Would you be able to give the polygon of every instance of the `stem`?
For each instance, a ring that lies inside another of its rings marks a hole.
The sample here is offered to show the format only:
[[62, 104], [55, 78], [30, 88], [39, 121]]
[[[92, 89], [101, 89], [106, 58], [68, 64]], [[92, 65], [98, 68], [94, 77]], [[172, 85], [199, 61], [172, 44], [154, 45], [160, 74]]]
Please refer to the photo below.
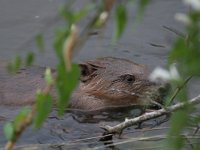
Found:
[[186, 79], [181, 86], [178, 86], [172, 96], [169, 101], [169, 105], [170, 105], [178, 94], [181, 90], [189, 81], [192, 77], [193, 76], [190, 76], [187, 78]]

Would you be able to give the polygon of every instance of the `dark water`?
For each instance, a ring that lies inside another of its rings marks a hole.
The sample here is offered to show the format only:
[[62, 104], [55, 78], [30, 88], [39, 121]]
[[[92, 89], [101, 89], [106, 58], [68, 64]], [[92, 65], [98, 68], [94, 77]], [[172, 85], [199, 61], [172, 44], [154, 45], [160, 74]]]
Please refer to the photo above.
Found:
[[[174, 20], [174, 14], [178, 12], [183, 12], [187, 11], [185, 7], [180, 0], [153, 0], [151, 4], [149, 5], [142, 21], [133, 32], [133, 23], [129, 22], [126, 30], [122, 38], [115, 46], [111, 46], [113, 27], [113, 15], [111, 18], [103, 32], [99, 35], [91, 36], [89, 40], [78, 55], [74, 58], [76, 62], [93, 58], [105, 56], [112, 56], [126, 58], [141, 63], [148, 64], [151, 69], [157, 66], [165, 66], [167, 61], [167, 55], [177, 35], [177, 31], [183, 34], [184, 30], [184, 26]], [[52, 47], [53, 36], [55, 28], [62, 25], [63, 23], [58, 14], [58, 7], [65, 2], [64, 0], [36, 0], [32, 1], [22, 0], [0, 0], [0, 62], [5, 62], [7, 61], [17, 54], [25, 55], [28, 50], [34, 51], [37, 55], [36, 64], [40, 66], [49, 66], [54, 67], [57, 63]], [[25, 132], [17, 143], [20, 150], [24, 145], [33, 144], [40, 149], [81, 149], [90, 148], [105, 149], [104, 143], [99, 141], [99, 136], [102, 136], [103, 131], [99, 126], [104, 124], [115, 125], [121, 121], [104, 121], [104, 119], [97, 123], [84, 122], [84, 118], [77, 120], [71, 113], [67, 113], [61, 118], [56, 117], [56, 111], [53, 111], [45, 123], [43, 128], [39, 130], [32, 129], [32, 126]], [[138, 142], [133, 138], [136, 138], [153, 135], [161, 135], [167, 132], [167, 123], [166, 123], [156, 129], [144, 132], [143, 130], [136, 130], [132, 128], [127, 129], [123, 135], [122, 138], [114, 137], [113, 142], [122, 142], [117, 145], [115, 149], [146, 147], [156, 146], [150, 141]], [[0, 146], [2, 146], [7, 142], [4, 138], [2, 129], [5, 122], [12, 119], [20, 109], [17, 107], [0, 106]], [[44, 34], [46, 47], [45, 48], [45, 53], [40, 54], [37, 49], [34, 42], [34, 36], [41, 32]], [[199, 94], [200, 84], [195, 84], [191, 86], [191, 96], [195, 96]], [[78, 0], [73, 3], [73, 7], [77, 9], [87, 2], [86, 0]], [[129, 17], [130, 19], [134, 18], [135, 11], [129, 8]], [[156, 144], [163, 146], [163, 142], [158, 140]], [[103, 116], [95, 116], [98, 118]], [[131, 139], [131, 143], [127, 141]], [[55, 144], [50, 146], [47, 144]], [[156, 148], [161, 150], [161, 147]], [[128, 143], [122, 143], [126, 141]], [[155, 147], [151, 149], [156, 149]]]

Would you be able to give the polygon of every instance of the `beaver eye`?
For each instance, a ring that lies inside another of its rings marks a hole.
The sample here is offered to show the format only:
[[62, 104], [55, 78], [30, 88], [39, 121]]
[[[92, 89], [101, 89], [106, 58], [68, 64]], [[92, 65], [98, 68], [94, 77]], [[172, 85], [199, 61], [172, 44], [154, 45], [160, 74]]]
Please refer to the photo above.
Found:
[[83, 76], [87, 76], [88, 75], [88, 71], [84, 69], [81, 70], [81, 75]]
[[123, 76], [123, 80], [128, 83], [133, 83], [135, 80], [135, 76], [128, 74]]

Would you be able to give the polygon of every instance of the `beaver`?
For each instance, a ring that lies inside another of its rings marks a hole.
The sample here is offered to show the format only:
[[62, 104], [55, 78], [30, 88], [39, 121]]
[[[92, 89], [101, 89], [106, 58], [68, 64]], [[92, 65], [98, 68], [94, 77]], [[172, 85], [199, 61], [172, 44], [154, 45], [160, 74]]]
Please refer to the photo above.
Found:
[[[76, 89], [72, 94], [69, 104], [69, 107], [75, 109], [92, 110], [105, 107], [113, 106], [136, 105], [149, 105], [152, 101], [161, 102], [166, 92], [166, 86], [164, 85], [154, 83], [148, 80], [149, 73], [148, 68], [144, 65], [138, 64], [134, 62], [120, 58], [106, 57], [88, 61], [79, 64], [80, 68], [80, 82]], [[45, 68], [35, 66], [27, 69], [23, 68], [18, 71], [16, 75], [8, 74], [5, 70], [2, 64], [0, 66], [0, 78], [1, 82], [0, 87], [0, 105], [23, 105], [34, 104], [34, 96], [37, 89], [41, 89], [45, 87], [43, 76]], [[55, 95], [55, 89], [53, 89], [53, 95]]]
[[169, 84], [165, 83], [165, 84], [151, 82], [148, 78], [149, 78], [149, 73], [148, 69], [146, 65], [138, 64], [129, 60], [124, 59], [120, 58], [108, 57], [104, 57], [106, 58], [101, 58], [94, 60], [87, 61], [84, 63], [79, 64], [81, 72], [80, 77], [80, 81], [79, 85], [72, 95], [69, 106], [71, 108], [90, 110], [107, 107], [114, 107], [136, 105], [150, 105], [159, 104], [156, 102], [162, 103], [164, 98], [168, 92], [169, 88]]

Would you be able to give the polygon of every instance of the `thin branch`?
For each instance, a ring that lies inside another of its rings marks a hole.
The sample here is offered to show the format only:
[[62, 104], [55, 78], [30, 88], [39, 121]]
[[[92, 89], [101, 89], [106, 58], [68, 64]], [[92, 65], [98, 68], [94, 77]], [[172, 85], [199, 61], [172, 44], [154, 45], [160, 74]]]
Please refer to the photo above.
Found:
[[138, 123], [140, 123], [144, 121], [150, 120], [150, 119], [159, 117], [163, 115], [171, 113], [185, 107], [186, 106], [191, 105], [195, 105], [200, 103], [200, 95], [198, 95], [198, 96], [186, 102], [179, 103], [175, 105], [170, 106], [166, 108], [161, 109], [153, 112], [147, 113], [144, 114], [138, 117], [131, 119], [127, 119], [123, 122], [117, 125], [112, 127], [107, 125], [107, 126], [100, 127], [103, 129], [107, 131], [105, 132], [108, 134], [119, 134], [126, 128], [134, 125]]
[[182, 88], [183, 90], [183, 88], [189, 81], [192, 77], [193, 76], [190, 76], [187, 78], [186, 79], [181, 86], [178, 86], [172, 96], [169, 101], [169, 104], [171, 104], [180, 91]]

